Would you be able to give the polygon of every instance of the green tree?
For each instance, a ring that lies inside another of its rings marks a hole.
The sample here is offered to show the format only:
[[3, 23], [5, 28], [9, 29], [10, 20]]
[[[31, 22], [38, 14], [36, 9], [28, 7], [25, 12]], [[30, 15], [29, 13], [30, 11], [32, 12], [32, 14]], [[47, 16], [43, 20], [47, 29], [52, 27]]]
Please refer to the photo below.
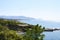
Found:
[[44, 34], [42, 34], [44, 30], [45, 29], [41, 27], [43, 26], [39, 26], [38, 24], [36, 25], [31, 28], [27, 28], [27, 30], [25, 34], [23, 39], [26, 40], [43, 40]]
[[20, 36], [21, 38], [21, 36], [16, 33], [16, 31], [10, 30], [6, 27], [5, 26], [1, 26], [0, 24], [0, 40], [21, 40]]
[[[44, 28], [40, 25], [40, 26], [37, 24], [37, 25], [34, 25], [30, 28], [28, 26], [26, 28], [24, 28], [26, 31], [24, 35], [20, 34], [17, 33], [16, 30], [14, 30], [15, 29], [17, 28], [17, 26], [15, 25], [20, 24], [20, 22], [15, 20], [5, 20], [5, 19], [0, 19], [0, 40], [43, 40], [44, 37], [44, 34], [42, 34], [44, 31], [45, 28]], [[21, 23], [22, 25], [23, 23]], [[31, 25], [29, 25], [30, 27]], [[13, 30], [11, 30], [12, 28]], [[19, 28], [19, 27], [18, 27]]]

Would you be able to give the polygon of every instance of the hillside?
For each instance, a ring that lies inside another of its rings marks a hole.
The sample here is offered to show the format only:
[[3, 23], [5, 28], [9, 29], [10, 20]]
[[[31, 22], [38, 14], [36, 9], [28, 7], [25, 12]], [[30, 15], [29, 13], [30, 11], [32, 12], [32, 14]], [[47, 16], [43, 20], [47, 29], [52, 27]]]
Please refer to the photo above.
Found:
[[60, 22], [49, 21], [40, 19], [31, 18], [31, 17], [19, 16], [0, 16], [0, 18], [11, 19], [16, 19], [23, 22], [31, 24], [39, 24], [45, 26], [47, 28], [59, 28], [60, 26]]
[[[14, 20], [8, 19], [6, 19], [0, 18], [0, 40], [29, 40], [27, 39], [31, 40], [35, 39], [33, 40], [37, 39], [36, 40], [40, 39], [38, 40], [42, 39], [43, 40], [44, 35], [42, 34], [45, 28], [44, 28], [40, 25], [36, 24], [38, 25], [33, 25], [21, 22], [17, 20], [12, 19]], [[25, 34], [21, 34], [21, 32], [23, 33]], [[37, 38], [40, 37], [42, 38]]]
[[26, 27], [31, 28], [32, 26], [34, 26], [23, 22], [22, 22], [15, 20], [1, 19], [0, 17], [0, 25], [4, 26], [11, 30], [20, 31], [25, 31], [25, 28], [28, 28]]

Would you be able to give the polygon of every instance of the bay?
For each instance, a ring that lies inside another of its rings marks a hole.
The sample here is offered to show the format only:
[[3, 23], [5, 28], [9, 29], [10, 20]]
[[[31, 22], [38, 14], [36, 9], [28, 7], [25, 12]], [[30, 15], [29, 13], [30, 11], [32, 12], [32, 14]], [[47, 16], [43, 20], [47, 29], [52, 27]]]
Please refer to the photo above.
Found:
[[[46, 28], [60, 28], [60, 23], [54, 22], [47, 22], [35, 21], [23, 21], [30, 24], [35, 24], [33, 25], [38, 24], [44, 26]], [[45, 34], [44, 40], [60, 40], [60, 29], [59, 31], [47, 32], [43, 32], [44, 36]]]
[[56, 31], [52, 32], [44, 32], [45, 36], [44, 40], [60, 40], [60, 31]]

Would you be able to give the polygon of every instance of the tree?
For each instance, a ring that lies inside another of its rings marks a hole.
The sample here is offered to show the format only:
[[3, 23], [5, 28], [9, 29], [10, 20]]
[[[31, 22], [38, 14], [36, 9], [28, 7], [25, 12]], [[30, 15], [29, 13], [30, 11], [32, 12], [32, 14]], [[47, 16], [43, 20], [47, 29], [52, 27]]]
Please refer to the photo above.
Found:
[[[43, 40], [44, 36], [45, 35], [41, 33], [43, 33], [45, 28], [42, 28], [41, 24], [40, 27], [37, 23], [37, 25], [28, 25], [32, 27], [29, 28], [28, 26], [24, 28], [26, 30], [24, 35], [18, 34], [15, 29], [17, 28], [17, 26], [16, 25], [21, 23], [15, 20], [10, 20], [0, 19], [0, 40]], [[22, 22], [21, 24], [23, 24]], [[18, 28], [19, 28], [20, 27], [18, 27]]]
[[38, 24], [36, 25], [31, 28], [27, 28], [27, 30], [25, 34], [23, 39], [26, 40], [43, 40], [44, 35], [42, 33], [44, 30], [45, 29], [41, 27], [43, 26], [39, 26]]
[[16, 31], [10, 30], [6, 27], [0, 25], [0, 40], [21, 40], [20, 36], [21, 38], [21, 36], [16, 33]]

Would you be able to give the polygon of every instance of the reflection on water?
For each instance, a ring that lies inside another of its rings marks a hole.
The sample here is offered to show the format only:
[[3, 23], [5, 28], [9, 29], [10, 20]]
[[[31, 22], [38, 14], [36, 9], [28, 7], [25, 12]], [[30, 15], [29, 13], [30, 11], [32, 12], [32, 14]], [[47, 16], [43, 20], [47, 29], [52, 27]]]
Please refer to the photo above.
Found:
[[52, 32], [44, 32], [45, 36], [44, 40], [60, 40], [60, 31], [56, 31]]

